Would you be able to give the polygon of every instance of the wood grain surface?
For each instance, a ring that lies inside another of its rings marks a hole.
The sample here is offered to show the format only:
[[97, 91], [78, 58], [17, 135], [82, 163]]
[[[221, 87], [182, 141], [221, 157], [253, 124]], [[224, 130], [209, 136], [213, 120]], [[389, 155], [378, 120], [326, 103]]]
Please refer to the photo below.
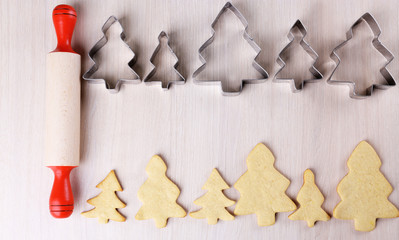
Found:
[[[340, 200], [335, 188], [347, 171], [346, 161], [359, 141], [366, 140], [377, 150], [382, 162], [381, 170], [394, 188], [389, 200], [399, 207], [399, 87], [377, 92], [372, 97], [362, 100], [350, 99], [347, 86], [328, 85], [325, 81], [334, 66], [329, 56], [333, 48], [343, 41], [347, 30], [365, 12], [371, 12], [382, 27], [381, 41], [394, 55], [399, 56], [399, 1], [326, 0], [232, 1], [248, 20], [250, 34], [262, 49], [257, 61], [273, 76], [279, 67], [276, 63], [277, 54], [288, 42], [287, 33], [296, 20], [300, 19], [309, 31], [306, 39], [320, 56], [316, 64], [325, 77], [322, 81], [306, 85], [301, 93], [292, 93], [288, 84], [271, 82], [272, 77], [264, 83], [245, 86], [241, 95], [233, 97], [222, 96], [219, 85], [194, 85], [191, 75], [200, 65], [197, 49], [212, 35], [210, 25], [225, 3], [220, 0], [198, 1], [99, 1], [61, 1], [76, 7], [78, 19], [73, 42], [74, 49], [82, 55], [82, 74], [93, 64], [88, 57], [88, 51], [102, 37], [101, 26], [112, 14], [119, 18], [126, 32], [129, 45], [138, 57], [134, 69], [142, 78], [151, 71], [150, 57], [158, 43], [158, 35], [163, 30], [169, 34], [172, 47], [180, 60], [179, 70], [187, 79], [187, 84], [172, 86], [169, 91], [162, 91], [160, 85], [150, 86], [142, 84], [123, 85], [119, 94], [110, 94], [103, 85], [82, 83], [81, 136], [80, 167], [72, 172], [72, 182], [75, 199], [75, 212], [70, 218], [63, 220], [52, 219], [48, 209], [48, 200], [53, 179], [52, 172], [44, 167], [45, 71], [46, 54], [56, 47], [56, 39], [51, 17], [52, 10], [60, 1], [41, 1], [1, 0], [0, 7], [0, 188], [0, 234], [3, 239], [396, 239], [399, 234], [399, 219], [379, 219], [375, 230], [369, 233], [355, 232], [352, 221], [332, 219], [327, 222], [317, 222], [314, 228], [307, 228], [306, 222], [288, 220], [289, 213], [277, 213], [276, 224], [269, 227], [258, 227], [255, 215], [239, 216], [233, 221], [220, 222], [216, 225], [207, 225], [206, 221], [189, 217], [170, 219], [166, 228], [157, 230], [153, 221], [136, 221], [134, 217], [141, 205], [136, 193], [146, 178], [145, 167], [153, 154], [160, 154], [168, 166], [167, 175], [182, 189], [178, 202], [189, 212], [199, 209], [193, 202], [205, 192], [201, 188], [215, 166], [230, 186], [246, 171], [245, 157], [258, 142], [267, 144], [276, 157], [275, 167], [292, 182], [286, 193], [294, 200], [302, 184], [302, 172], [309, 167], [314, 172], [318, 186], [326, 199], [323, 206], [329, 214]], [[203, 76], [227, 79], [224, 84], [237, 84], [240, 78], [254, 74], [251, 64], [254, 53], [242, 37], [242, 26], [234, 20], [222, 21], [216, 29], [218, 36], [205, 56], [210, 60]], [[368, 28], [359, 27], [358, 44], [349, 45], [336, 77], [353, 79], [362, 82], [381, 81], [379, 71], [383, 58], [371, 48], [369, 41], [372, 36]], [[100, 226], [96, 220], [83, 218], [79, 213], [92, 207], [85, 201], [101, 192], [95, 187], [113, 168], [116, 172], [124, 191], [117, 194], [128, 206], [119, 211], [128, 218], [125, 223], [112, 222]], [[296, 77], [307, 73], [311, 63], [300, 51], [293, 51], [287, 70]], [[104, 64], [103, 70], [111, 80], [117, 77], [125, 66]], [[128, 51], [123, 50], [111, 50], [105, 61], [123, 61]], [[389, 66], [390, 73], [399, 78], [399, 67], [396, 58]], [[239, 192], [229, 188], [225, 194], [235, 201], [239, 199]]]

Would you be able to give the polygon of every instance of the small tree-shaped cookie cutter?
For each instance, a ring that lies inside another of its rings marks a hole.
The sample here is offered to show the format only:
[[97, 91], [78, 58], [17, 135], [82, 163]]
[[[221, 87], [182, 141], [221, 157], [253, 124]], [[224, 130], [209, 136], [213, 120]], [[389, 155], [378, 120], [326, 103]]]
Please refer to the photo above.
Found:
[[[330, 58], [334, 61], [336, 65], [334, 69], [328, 78], [326, 83], [333, 84], [347, 84], [351, 90], [349, 94], [351, 98], [358, 99], [364, 98], [369, 96], [373, 93], [374, 89], [379, 89], [384, 90], [396, 85], [396, 81], [395, 80], [386, 67], [391, 63], [395, 56], [380, 42], [379, 37], [381, 33], [381, 29], [375, 18], [368, 12], [363, 15], [351, 26], [349, 30], [346, 34], [346, 40], [333, 49], [332, 53], [330, 54]], [[378, 51], [385, 57], [387, 61], [384, 66], [380, 70], [380, 72], [386, 81], [386, 84], [373, 84], [367, 88], [365, 94], [361, 94], [356, 92], [356, 83], [353, 81], [346, 81], [332, 80], [332, 77], [339, 65], [341, 61], [337, 51], [346, 44], [353, 38], [353, 29], [363, 21], [365, 21], [372, 31], [374, 35], [372, 42], [374, 48]]]
[[[108, 89], [111, 93], [115, 93], [119, 92], [122, 83], [140, 83], [141, 80], [138, 74], [133, 70], [133, 66], [136, 61], [136, 55], [129, 46], [126, 42], [126, 36], [123, 28], [119, 21], [115, 16], [111, 16], [104, 24], [102, 28], [103, 36], [91, 49], [88, 54], [90, 58], [94, 63], [94, 64], [88, 71], [83, 74], [83, 79], [91, 83], [105, 83], [106, 89]], [[94, 59], [94, 57], [99, 50], [106, 44], [108, 40], [106, 34], [110, 27], [115, 23], [119, 24], [121, 28], [120, 38], [131, 52], [135, 55], [128, 63], [128, 66], [135, 78], [133, 79], [118, 79], [113, 89], [110, 84], [104, 79], [98, 78], [92, 78], [93, 74], [98, 70], [99, 65]]]
[[[172, 49], [169, 44], [169, 37], [167, 33], [163, 31], [159, 34], [158, 39], [159, 43], [153, 53], [150, 59], [150, 62], [152, 66], [152, 69], [148, 75], [144, 78], [143, 82], [147, 84], [153, 84], [159, 82], [161, 83], [161, 86], [163, 90], [168, 90], [170, 85], [173, 83], [174, 84], [183, 84], [185, 83], [185, 79], [182, 75], [177, 69], [177, 68], [179, 64], [179, 60], [177, 56]], [[156, 72], [156, 67], [154, 64], [154, 60], [161, 48], [161, 41], [162, 37], [167, 39], [167, 43], [166, 44], [169, 51], [176, 60], [175, 65], [174, 63], [173, 68], [179, 79], [177, 80], [166, 81], [158, 80], [151, 80], [151, 79], [154, 75]]]
[[256, 60], [261, 51], [261, 49], [255, 42], [252, 37], [248, 34], [247, 30], [248, 26], [248, 22], [238, 9], [230, 2], [227, 2], [223, 7], [217, 16], [214, 20], [211, 25], [212, 36], [200, 47], [198, 51], [200, 60], [202, 64], [193, 74], [193, 82], [197, 84], [206, 83], [217, 83], [222, 84], [221, 81], [207, 80], [198, 80], [194, 78], [205, 69], [206, 65], [206, 61], [202, 54], [205, 49], [212, 43], [215, 37], [215, 31], [214, 27], [218, 21], [221, 16], [229, 9], [241, 22], [244, 27], [243, 37], [255, 51], [256, 55], [251, 65], [264, 77], [259, 79], [242, 79], [240, 87], [238, 91], [224, 91], [222, 87], [222, 95], [238, 95], [241, 93], [244, 84], [260, 83], [266, 81], [269, 75], [264, 68], [260, 66], [260, 65]]
[[[287, 36], [290, 42], [279, 52], [276, 62], [280, 65], [280, 69], [275, 73], [273, 81], [278, 82], [289, 81], [291, 84], [291, 88], [293, 92], [298, 92], [302, 90], [305, 84], [309, 82], [313, 82], [321, 80], [323, 76], [318, 69], [314, 66], [318, 58], [318, 55], [312, 48], [304, 39], [307, 34], [307, 30], [300, 20], [298, 19], [295, 23], [291, 28]], [[295, 39], [294, 31], [296, 27], [301, 34], [301, 38], [300, 43], [301, 46], [312, 59], [314, 60], [309, 70], [315, 78], [311, 79], [302, 80], [300, 85], [298, 87], [295, 83], [295, 78], [278, 78], [277, 75], [285, 68], [286, 64], [282, 57], [283, 53], [291, 46]]]

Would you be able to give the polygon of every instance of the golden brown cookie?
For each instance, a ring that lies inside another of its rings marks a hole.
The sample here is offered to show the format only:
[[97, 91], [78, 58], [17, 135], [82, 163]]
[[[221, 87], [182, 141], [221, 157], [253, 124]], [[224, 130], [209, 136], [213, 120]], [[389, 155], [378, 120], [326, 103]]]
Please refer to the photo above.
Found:
[[303, 180], [303, 185], [300, 190], [297, 197], [297, 201], [299, 202], [300, 206], [295, 212], [291, 214], [288, 218], [292, 220], [303, 220], [307, 221], [308, 227], [313, 227], [316, 221], [329, 221], [330, 217], [321, 207], [324, 201], [324, 197], [315, 183], [315, 178], [313, 173], [310, 169], [306, 169], [304, 173]]
[[349, 170], [348, 174], [340, 182], [336, 188], [341, 200], [335, 208], [333, 212], [333, 217], [340, 219], [354, 220], [356, 231], [370, 231], [374, 229], [377, 218], [394, 218], [399, 216], [399, 210], [387, 199], [393, 190], [391, 186], [379, 169], [381, 165], [379, 157], [371, 145], [362, 140], [354, 150], [349, 158], [347, 163]]
[[116, 194], [115, 191], [123, 191], [115, 174], [114, 170], [112, 170], [103, 181], [99, 183], [96, 187], [102, 190], [100, 194], [95, 197], [88, 200], [87, 202], [96, 207], [93, 209], [80, 214], [88, 218], [98, 218], [99, 223], [106, 223], [110, 220], [121, 222], [125, 221], [125, 217], [118, 212], [116, 208], [123, 208], [127, 205], [121, 201]]
[[196, 212], [191, 212], [190, 215], [191, 217], [199, 219], [208, 218], [208, 224], [216, 224], [218, 221], [218, 219], [225, 220], [234, 220], [234, 216], [229, 213], [225, 208], [234, 205], [235, 201], [230, 200], [223, 194], [223, 190], [230, 188], [227, 184], [216, 169], [213, 169], [212, 173], [202, 188], [209, 191], [201, 197], [194, 201], [195, 204], [204, 207]]
[[173, 217], [185, 217], [186, 213], [184, 209], [176, 203], [176, 201], [180, 194], [180, 190], [166, 175], [167, 168], [164, 162], [160, 156], [156, 155], [151, 158], [151, 159], [146, 168], [146, 171], [149, 177], [140, 188], [138, 192], [138, 197], [143, 204], [139, 210], [135, 217], [138, 220], [154, 219], [157, 228], [162, 228], [166, 226], [168, 218]]
[[270, 150], [263, 144], [259, 143], [250, 153], [246, 160], [247, 162], [248, 169], [238, 180], [235, 184], [234, 187], [240, 192], [241, 196], [234, 211], [234, 215], [241, 215], [256, 214], [258, 219], [258, 226], [267, 226], [275, 224], [275, 213], [292, 211], [296, 209], [296, 204], [284, 193], [290, 184], [290, 181], [274, 168], [274, 157]]

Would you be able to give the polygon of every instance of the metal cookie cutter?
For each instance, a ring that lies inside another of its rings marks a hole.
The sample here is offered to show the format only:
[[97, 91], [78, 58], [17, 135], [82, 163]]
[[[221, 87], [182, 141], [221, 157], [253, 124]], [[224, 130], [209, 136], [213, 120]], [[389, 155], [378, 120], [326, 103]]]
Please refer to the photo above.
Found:
[[[306, 83], [310, 82], [314, 82], [322, 79], [323, 75], [320, 72], [314, 65], [318, 59], [318, 55], [312, 48], [304, 39], [307, 34], [307, 30], [300, 20], [297, 20], [290, 30], [287, 36], [289, 40], [289, 42], [280, 52], [276, 61], [280, 66], [280, 68], [274, 76], [274, 81], [278, 82], [283, 81], [290, 81], [291, 85], [292, 92], [297, 92], [301, 91]], [[301, 38], [300, 43], [301, 46], [314, 61], [313, 61], [312, 65], [309, 70], [315, 78], [313, 79], [302, 80], [299, 86], [296, 85], [294, 79], [277, 78], [277, 75], [285, 68], [286, 64], [282, 57], [283, 53], [291, 46], [295, 39], [294, 32], [296, 27], [301, 34]]]
[[[160, 82], [163, 90], [168, 90], [169, 87], [171, 83], [177, 84], [183, 84], [185, 83], [185, 79], [177, 69], [177, 68], [179, 64], [179, 60], [178, 58], [172, 49], [169, 44], [169, 36], [163, 31], [159, 34], [158, 39], [159, 43], [155, 50], [154, 51], [150, 59], [150, 62], [152, 66], [152, 69], [150, 73], [145, 77], [143, 81], [147, 84], [151, 84], [153, 83]], [[154, 64], [154, 60], [161, 48], [161, 41], [162, 37], [167, 39], [167, 43], [166, 44], [168, 49], [173, 56], [176, 60], [175, 64], [173, 66], [174, 72], [178, 75], [179, 79], [177, 80], [168, 81], [156, 80], [151, 80], [151, 79], [154, 75], [156, 72], [156, 67]]]
[[[123, 27], [115, 16], [111, 16], [105, 23], [102, 28], [103, 36], [92, 48], [89, 52], [89, 58], [95, 63], [88, 71], [83, 74], [83, 79], [88, 81], [90, 83], [105, 83], [106, 88], [112, 93], [116, 93], [119, 91], [121, 83], [140, 83], [141, 80], [138, 74], [133, 70], [133, 66], [136, 61], [136, 56], [132, 50], [126, 42], [126, 36]], [[120, 25], [122, 31], [120, 37], [123, 41], [127, 47], [134, 55], [134, 56], [128, 63], [129, 68], [135, 77], [134, 79], [118, 79], [114, 88], [112, 88], [108, 82], [104, 79], [92, 78], [93, 74], [97, 71], [99, 66], [94, 59], [94, 57], [99, 50], [106, 44], [108, 40], [106, 36], [106, 33], [109, 29], [115, 23]]]
[[205, 69], [206, 65], [206, 59], [202, 56], [202, 52], [212, 43], [215, 37], [215, 31], [214, 27], [223, 13], [229, 10], [240, 20], [244, 27], [244, 31], [243, 36], [244, 38], [256, 52], [256, 55], [251, 65], [264, 77], [260, 79], [242, 79], [240, 89], [237, 91], [232, 91], [228, 90], [226, 91], [222, 90], [223, 95], [238, 95], [241, 93], [244, 84], [260, 83], [266, 81], [268, 74], [264, 68], [259, 65], [256, 60], [261, 51], [260, 47], [256, 44], [252, 37], [248, 34], [247, 30], [248, 26], [248, 22], [236, 7], [231, 3], [227, 2], [221, 10], [211, 25], [212, 31], [212, 36], [200, 47], [198, 51], [199, 55], [199, 58], [202, 63], [202, 65], [193, 73], [194, 83], [198, 84], [205, 83], [210, 83], [219, 82], [222, 86], [222, 81], [206, 80], [196, 80], [195, 78], [199, 73]]
[[[367, 97], [371, 95], [374, 89], [380, 89], [384, 90], [388, 88], [397, 85], [394, 79], [386, 67], [394, 58], [393, 54], [380, 42], [379, 37], [381, 33], [381, 29], [373, 16], [369, 13], [366, 13], [358, 19], [350, 28], [346, 35], [347, 39], [335, 48], [334, 48], [329, 58], [333, 59], [336, 64], [336, 66], [327, 80], [328, 84], [347, 84], [351, 89], [350, 93], [350, 97], [353, 98], [358, 99]], [[387, 60], [386, 64], [380, 69], [380, 71], [386, 81], [386, 84], [374, 84], [368, 87], [365, 94], [360, 94], [356, 92], [356, 86], [355, 82], [351, 81], [344, 81], [332, 80], [332, 77], [339, 65], [341, 60], [337, 52], [340, 48], [344, 46], [348, 41], [352, 39], [353, 35], [353, 29], [363, 21], [365, 21], [373, 32], [374, 36], [372, 43], [375, 49], [379, 51]]]

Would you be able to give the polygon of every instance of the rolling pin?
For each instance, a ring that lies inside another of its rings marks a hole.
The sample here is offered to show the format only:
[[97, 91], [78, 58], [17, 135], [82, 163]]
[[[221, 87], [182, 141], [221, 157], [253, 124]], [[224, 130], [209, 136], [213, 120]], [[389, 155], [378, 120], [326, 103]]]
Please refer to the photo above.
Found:
[[52, 15], [53, 21], [57, 36], [58, 43], [56, 49], [47, 55], [46, 64], [46, 123], [45, 146], [45, 166], [49, 167], [54, 173], [54, 181], [49, 201], [49, 209], [52, 216], [56, 218], [67, 218], [72, 214], [74, 206], [73, 194], [69, 178], [71, 170], [79, 165], [80, 151], [80, 115], [81, 85], [80, 81], [81, 65], [81, 57], [71, 48], [71, 41], [77, 17], [75, 9], [68, 5], [59, 5], [54, 8]]

